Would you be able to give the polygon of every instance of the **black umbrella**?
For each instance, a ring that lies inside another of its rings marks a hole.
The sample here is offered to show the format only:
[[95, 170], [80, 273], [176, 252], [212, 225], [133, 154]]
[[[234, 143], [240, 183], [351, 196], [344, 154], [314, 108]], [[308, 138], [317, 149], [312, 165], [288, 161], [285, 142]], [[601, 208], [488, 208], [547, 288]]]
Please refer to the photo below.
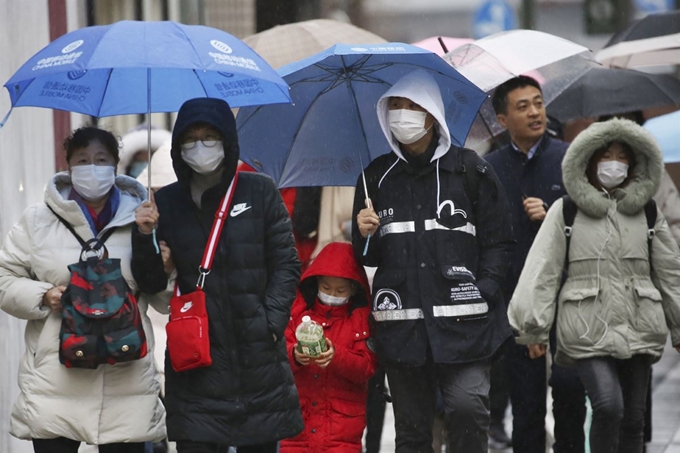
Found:
[[619, 114], [655, 107], [680, 104], [680, 80], [670, 75], [645, 73], [641, 71], [596, 67], [590, 69], [547, 105], [548, 113], [563, 123], [576, 118], [585, 118]]
[[661, 13], [650, 14], [631, 23], [628, 27], [614, 35], [601, 51], [597, 53], [596, 59], [604, 65], [625, 68], [634, 67], [673, 64], [680, 64], [680, 9]]

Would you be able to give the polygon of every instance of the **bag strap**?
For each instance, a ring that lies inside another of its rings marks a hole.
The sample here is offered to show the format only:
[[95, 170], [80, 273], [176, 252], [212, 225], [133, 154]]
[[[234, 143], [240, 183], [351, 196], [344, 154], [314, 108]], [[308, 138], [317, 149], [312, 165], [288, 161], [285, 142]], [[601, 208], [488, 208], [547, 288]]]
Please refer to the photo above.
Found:
[[[476, 165], [469, 159], [466, 160], [466, 150], [463, 148], [457, 148], [456, 151], [457, 155], [456, 166], [456, 171], [463, 174], [463, 183], [467, 198], [469, 199], [474, 209], [477, 208], [480, 186], [482, 177], [488, 177], [489, 168], [488, 164], [480, 163], [472, 170], [468, 168]], [[497, 189], [494, 182], [493, 193], [492, 195], [494, 199], [497, 197]]]
[[648, 232], [647, 230], [648, 248], [648, 258], [649, 262], [650, 272], [651, 274], [652, 268], [652, 242], [655, 235], [655, 225], [657, 218], [657, 207], [656, 203], [654, 199], [650, 199], [645, 205], [644, 208], [647, 224]]
[[228, 209], [232, 202], [234, 190], [237, 184], [238, 176], [238, 172], [236, 172], [231, 182], [227, 191], [221, 201], [218, 209], [215, 214], [215, 218], [212, 227], [199, 269], [200, 274], [197, 283], [197, 287], [202, 289], [204, 285], [206, 276], [209, 274], [222, 230], [226, 221]]
[[[65, 219], [55, 212], [53, 208], [48, 205], [46, 205], [48, 208], [57, 218], [72, 234], [76, 238], [80, 244], [83, 250], [90, 250], [97, 251], [103, 246], [105, 242], [113, 233], [116, 227], [109, 228], [100, 238], [94, 238], [87, 241], [83, 240], [76, 232], [70, 223], [65, 220]], [[94, 246], [90, 245], [94, 242], [95, 244]]]

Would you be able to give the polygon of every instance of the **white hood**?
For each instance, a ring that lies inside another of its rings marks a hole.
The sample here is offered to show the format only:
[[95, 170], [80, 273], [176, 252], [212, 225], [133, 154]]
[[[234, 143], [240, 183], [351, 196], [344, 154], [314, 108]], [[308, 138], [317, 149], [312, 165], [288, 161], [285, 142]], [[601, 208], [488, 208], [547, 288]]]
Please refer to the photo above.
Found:
[[447, 153], [451, 145], [450, 133], [445, 118], [445, 111], [439, 87], [433, 77], [426, 70], [416, 70], [403, 77], [381, 96], [377, 104], [377, 114], [382, 129], [392, 149], [400, 158], [405, 160], [399, 147], [399, 143], [392, 133], [389, 127], [388, 110], [389, 97], [405, 97], [418, 104], [430, 113], [436, 119], [439, 136], [439, 143], [431, 161], [435, 161]]

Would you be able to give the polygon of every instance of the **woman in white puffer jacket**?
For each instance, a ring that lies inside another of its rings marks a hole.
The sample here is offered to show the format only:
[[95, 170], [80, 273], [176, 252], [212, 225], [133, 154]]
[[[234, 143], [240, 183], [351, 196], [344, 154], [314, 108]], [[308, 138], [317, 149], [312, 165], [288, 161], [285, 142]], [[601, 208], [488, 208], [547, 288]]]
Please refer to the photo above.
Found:
[[[69, 265], [78, 261], [81, 249], [79, 242], [50, 209], [67, 221], [83, 240], [99, 237], [109, 229], [116, 228], [105, 244], [110, 258], [120, 258], [122, 274], [134, 294], [137, 287], [130, 270], [131, 242], [130, 230], [136, 208], [146, 197], [144, 187], [128, 176], [115, 176], [115, 166], [118, 161], [118, 141], [111, 133], [91, 126], [76, 130], [64, 143], [69, 170], [55, 175], [46, 187], [45, 202], [30, 206], [9, 233], [0, 252], [0, 308], [12, 316], [26, 320], [25, 353], [21, 361], [19, 375], [20, 394], [12, 410], [10, 433], [16, 437], [33, 441], [35, 453], [77, 452], [81, 442], [98, 445], [100, 452], [143, 453], [145, 441], [157, 441], [165, 438], [165, 411], [159, 399], [160, 381], [152, 353], [131, 362], [99, 365], [97, 369], [67, 368], [59, 361], [61, 317], [61, 295], [70, 279]], [[139, 309], [149, 349], [153, 350], [153, 333], [144, 302], [140, 302]], [[158, 298], [158, 309], [167, 311], [167, 300]]]

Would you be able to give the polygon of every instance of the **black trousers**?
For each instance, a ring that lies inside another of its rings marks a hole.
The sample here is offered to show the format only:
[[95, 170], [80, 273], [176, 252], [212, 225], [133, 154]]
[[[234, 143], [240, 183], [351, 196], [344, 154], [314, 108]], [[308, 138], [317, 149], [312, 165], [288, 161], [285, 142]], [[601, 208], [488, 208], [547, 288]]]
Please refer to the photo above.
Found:
[[490, 400], [490, 422], [491, 426], [499, 425], [503, 427], [505, 415], [509, 400], [509, 385], [506, 367], [506, 349], [511, 346], [510, 342], [514, 343], [514, 339], [510, 338], [505, 342], [493, 357], [492, 362], [490, 375], [491, 383], [489, 396]]
[[[544, 453], [546, 441], [545, 426], [547, 386], [545, 357], [530, 359], [526, 345], [518, 345], [513, 342], [506, 350], [506, 364], [508, 375], [513, 416], [513, 431], [512, 436], [514, 453]], [[584, 453], [585, 449], [584, 423], [586, 415], [585, 390], [575, 369], [562, 367], [552, 363], [550, 382], [553, 400], [553, 414], [555, 421], [555, 442], [553, 447], [554, 453]]]
[[386, 405], [385, 369], [380, 366], [374, 375], [369, 381], [366, 412], [366, 426], [365, 453], [379, 453], [384, 422]]
[[441, 390], [444, 402], [445, 421], [449, 437], [449, 444], [453, 452], [478, 453], [488, 453], [489, 407], [490, 360], [485, 360], [462, 364], [434, 364], [430, 355], [424, 366], [385, 365], [395, 417], [396, 443], [396, 453], [432, 453], [432, 434], [436, 405], [436, 397], [437, 387]]
[[[177, 441], [177, 449], [178, 453], [227, 453], [229, 449], [229, 445], [220, 445], [200, 442], [184, 441]], [[246, 446], [241, 446], [237, 447], [238, 453], [277, 453], [277, 442], [265, 444]]]
[[648, 387], [652, 358], [647, 355], [636, 355], [629, 359], [620, 360], [609, 357], [599, 357], [577, 361], [577, 368], [592, 404], [593, 410], [593, 418], [589, 440], [592, 453], [639, 453], [643, 451], [644, 441], [644, 422]]
[[[51, 439], [33, 439], [33, 443], [34, 453], [77, 453], [80, 446], [81, 442], [62, 437]], [[117, 443], [102, 445], [98, 446], [99, 453], [144, 453], [145, 443]]]

